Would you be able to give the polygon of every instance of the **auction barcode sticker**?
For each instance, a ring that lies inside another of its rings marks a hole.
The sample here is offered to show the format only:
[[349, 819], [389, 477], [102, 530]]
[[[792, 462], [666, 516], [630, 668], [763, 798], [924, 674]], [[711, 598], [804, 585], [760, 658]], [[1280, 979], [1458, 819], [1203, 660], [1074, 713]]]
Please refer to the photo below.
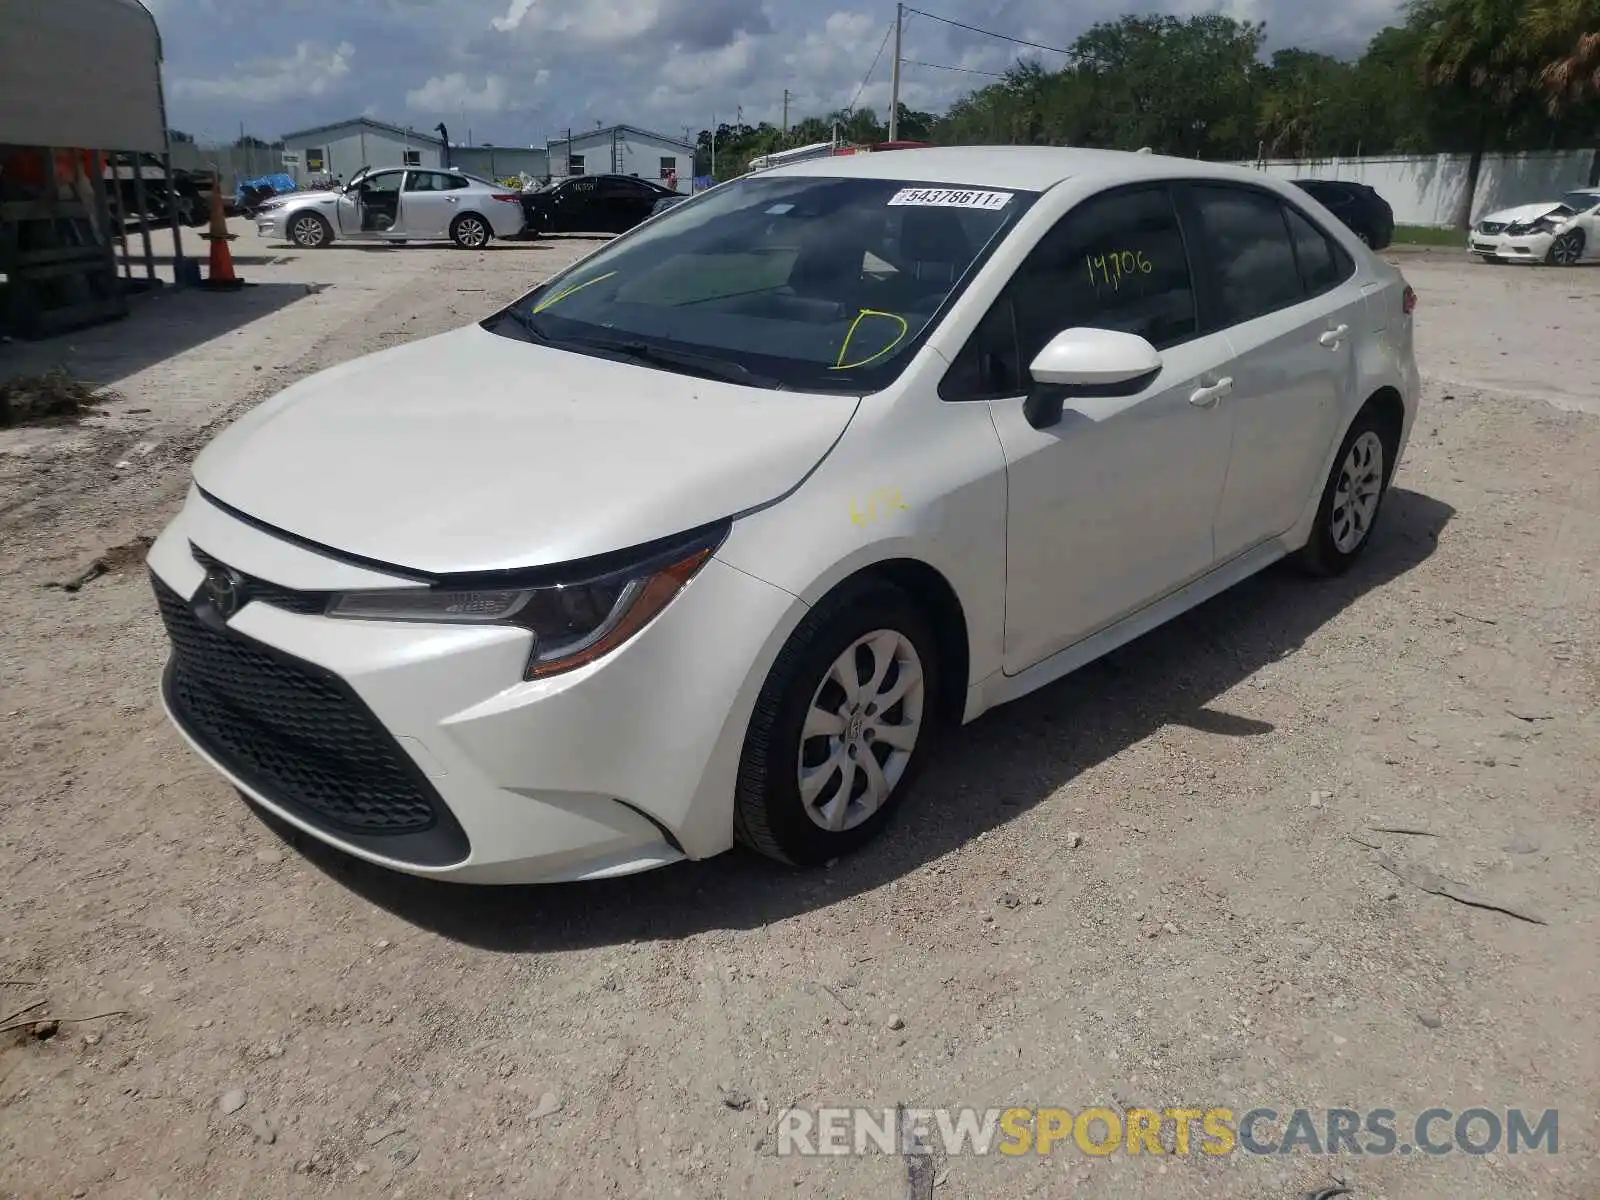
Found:
[[1003, 209], [1014, 193], [998, 191], [922, 188], [905, 188], [896, 193], [887, 203], [892, 206], [950, 207], [994, 211]]

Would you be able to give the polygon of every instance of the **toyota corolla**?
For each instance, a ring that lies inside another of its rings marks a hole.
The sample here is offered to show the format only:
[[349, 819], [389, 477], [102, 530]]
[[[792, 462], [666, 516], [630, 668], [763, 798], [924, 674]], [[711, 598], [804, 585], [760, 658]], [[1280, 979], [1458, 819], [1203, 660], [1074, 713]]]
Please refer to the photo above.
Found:
[[253, 803], [349, 854], [413, 874], [482, 883], [590, 879], [718, 854], [739, 842], [787, 863], [818, 863], [859, 847], [891, 821], [940, 732], [1056, 679], [1289, 555], [1317, 575], [1345, 571], [1367, 547], [1417, 411], [1412, 289], [1307, 194], [1257, 173], [1158, 156], [1054, 148], [960, 148], [817, 160], [764, 172], [702, 194], [605, 246], [479, 324], [346, 363], [294, 385], [223, 432], [198, 458], [188, 500], [148, 556], [172, 651], [162, 686], [169, 715], [196, 750]]

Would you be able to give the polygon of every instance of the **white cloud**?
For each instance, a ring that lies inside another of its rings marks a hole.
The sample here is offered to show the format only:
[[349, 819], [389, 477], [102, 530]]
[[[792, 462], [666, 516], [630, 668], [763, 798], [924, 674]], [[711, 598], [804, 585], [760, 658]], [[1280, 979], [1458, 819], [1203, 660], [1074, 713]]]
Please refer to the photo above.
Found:
[[308, 41], [301, 41], [291, 56], [279, 59], [264, 59], [239, 65], [233, 74], [207, 79], [177, 78], [171, 90], [176, 98], [191, 101], [233, 101], [256, 105], [269, 105], [304, 96], [321, 97], [331, 92], [349, 76], [355, 48], [350, 42], [341, 42], [333, 49]]
[[[453, 72], [442, 76], [430, 77], [422, 87], [406, 92], [406, 105], [412, 110], [430, 113], [497, 113], [507, 109], [511, 97], [511, 89], [504, 77], [494, 74], [485, 75], [481, 88], [475, 88], [464, 73]], [[548, 71], [539, 71], [532, 82], [536, 87], [548, 78]]]

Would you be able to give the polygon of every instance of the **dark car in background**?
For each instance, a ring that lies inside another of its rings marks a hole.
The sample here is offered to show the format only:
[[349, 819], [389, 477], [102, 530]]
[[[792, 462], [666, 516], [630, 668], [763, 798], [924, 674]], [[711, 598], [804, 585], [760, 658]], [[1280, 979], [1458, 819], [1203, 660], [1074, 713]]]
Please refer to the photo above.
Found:
[[1348, 181], [1297, 179], [1292, 182], [1324, 206], [1374, 250], [1382, 250], [1391, 243], [1394, 231], [1394, 219], [1391, 206], [1370, 186]]
[[522, 195], [527, 234], [560, 233], [620, 233], [628, 231], [651, 216], [658, 201], [678, 194], [651, 181], [632, 176], [612, 175], [589, 175], [562, 179], [540, 190]]

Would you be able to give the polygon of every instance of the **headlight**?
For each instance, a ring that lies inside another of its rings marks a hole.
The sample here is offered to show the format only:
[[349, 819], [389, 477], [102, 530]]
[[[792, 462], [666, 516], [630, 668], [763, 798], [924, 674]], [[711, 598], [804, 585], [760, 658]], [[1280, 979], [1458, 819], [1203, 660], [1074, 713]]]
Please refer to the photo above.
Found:
[[284, 202], [280, 200], [269, 200], [258, 206], [257, 213], [276, 211], [284, 206]]
[[575, 567], [573, 579], [530, 586], [474, 586], [457, 589], [438, 587], [348, 592], [333, 596], [325, 612], [329, 617], [387, 621], [519, 626], [533, 633], [533, 645], [523, 676], [531, 680], [568, 671], [592, 662], [624, 644], [655, 618], [708, 561], [730, 528], [726, 523], [644, 548], [624, 566], [604, 566], [590, 574]]

